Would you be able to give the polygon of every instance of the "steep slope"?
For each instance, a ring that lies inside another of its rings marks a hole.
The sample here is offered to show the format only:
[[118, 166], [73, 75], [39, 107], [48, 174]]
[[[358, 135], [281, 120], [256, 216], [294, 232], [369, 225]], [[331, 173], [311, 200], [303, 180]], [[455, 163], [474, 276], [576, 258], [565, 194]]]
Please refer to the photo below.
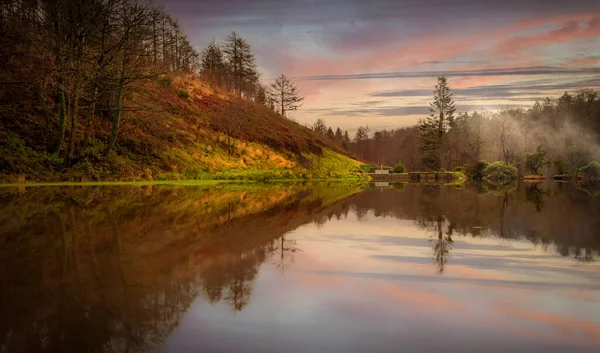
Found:
[[[265, 106], [210, 87], [191, 75], [172, 75], [161, 77], [138, 88], [128, 96], [129, 107], [124, 111], [116, 148], [107, 158], [103, 154], [111, 123], [107, 114], [100, 114], [92, 121], [92, 135], [88, 146], [83, 146], [82, 141], [77, 141], [78, 156], [70, 167], [65, 167], [61, 158], [45, 153], [45, 142], [39, 140], [55, 123], [51, 112], [40, 112], [32, 108], [19, 119], [0, 118], [3, 128], [0, 132], [0, 181], [51, 181], [191, 179], [236, 179], [343, 178], [356, 177], [359, 163], [333, 142], [290, 120], [275, 114]], [[76, 136], [84, 136], [84, 123], [78, 123]], [[30, 102], [23, 102], [25, 108]]]

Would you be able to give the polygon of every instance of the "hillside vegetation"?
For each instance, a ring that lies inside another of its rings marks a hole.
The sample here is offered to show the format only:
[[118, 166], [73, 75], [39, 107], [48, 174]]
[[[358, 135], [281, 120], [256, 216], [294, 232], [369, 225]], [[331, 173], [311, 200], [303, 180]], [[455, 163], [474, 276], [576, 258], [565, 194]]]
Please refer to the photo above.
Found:
[[250, 44], [234, 31], [221, 43], [213, 42], [200, 53], [192, 45], [176, 20], [159, 5], [133, 0], [10, 0], [0, 2], [0, 145], [0, 182], [59, 181], [116, 181], [198, 179], [233, 179], [346, 178], [355, 175], [358, 166], [333, 139], [319, 135], [286, 118], [286, 112], [297, 109], [302, 99], [292, 82], [282, 74], [269, 88], [262, 82]]
[[[110, 122], [107, 118], [94, 119], [89, 146], [83, 148], [71, 167], [64, 168], [63, 159], [46, 152], [40, 140], [47, 123], [40, 115], [28, 114], [18, 119], [2, 119], [3, 128], [0, 146], [0, 182], [43, 181], [95, 181], [206, 179], [253, 179], [257, 180], [276, 179], [343, 178], [356, 177], [360, 163], [350, 157], [334, 143], [291, 120], [282, 117], [265, 106], [236, 96], [225, 90], [212, 88], [191, 74], [169, 74], [147, 83], [131, 95], [131, 101], [141, 108], [124, 113], [122, 127], [113, 153], [105, 157], [103, 152], [110, 130]], [[67, 126], [66, 135], [71, 134]]]

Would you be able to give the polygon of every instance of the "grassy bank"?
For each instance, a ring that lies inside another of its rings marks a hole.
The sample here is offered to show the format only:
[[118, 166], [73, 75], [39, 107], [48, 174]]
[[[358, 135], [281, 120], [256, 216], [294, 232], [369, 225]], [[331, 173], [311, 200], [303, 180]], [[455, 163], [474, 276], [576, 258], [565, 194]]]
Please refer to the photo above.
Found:
[[[110, 120], [105, 116], [99, 115], [92, 120], [92, 134], [88, 141], [75, 142], [76, 157], [67, 164], [64, 158], [66, 145], [54, 155], [48, 152], [49, 137], [44, 133], [56, 124], [54, 111], [27, 112], [17, 119], [2, 119], [0, 134], [0, 182], [11, 184], [61, 182], [120, 182], [194, 180], [255, 180], [361, 178], [360, 163], [331, 140], [273, 112], [265, 106], [212, 88], [191, 75], [171, 75], [168, 80], [160, 79], [145, 85], [130, 98], [145, 108], [139, 111], [125, 112], [116, 147], [108, 156], [104, 154]], [[81, 136], [85, 127], [77, 121], [73, 127], [77, 130], [74, 136]], [[189, 99], [183, 99], [177, 94], [184, 89]], [[65, 135], [69, 135], [71, 126], [67, 126]], [[230, 121], [233, 115], [238, 120]]]

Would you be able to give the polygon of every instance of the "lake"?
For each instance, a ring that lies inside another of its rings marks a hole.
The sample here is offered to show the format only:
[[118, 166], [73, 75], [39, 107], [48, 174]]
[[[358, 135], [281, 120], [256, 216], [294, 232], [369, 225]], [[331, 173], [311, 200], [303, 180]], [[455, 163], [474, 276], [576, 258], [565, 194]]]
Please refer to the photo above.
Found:
[[284, 184], [201, 186], [101, 186], [0, 188], [0, 352], [495, 352], [600, 352], [600, 195], [566, 184], [519, 184], [503, 192], [471, 187], [406, 184], [372, 186], [349, 183]]

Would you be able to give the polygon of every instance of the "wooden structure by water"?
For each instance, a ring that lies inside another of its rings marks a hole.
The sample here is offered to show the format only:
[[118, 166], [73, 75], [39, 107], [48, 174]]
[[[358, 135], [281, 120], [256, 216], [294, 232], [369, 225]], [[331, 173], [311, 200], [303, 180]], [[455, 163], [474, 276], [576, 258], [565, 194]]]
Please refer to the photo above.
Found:
[[411, 173], [395, 174], [369, 174], [374, 182], [388, 182], [392, 183], [399, 182], [424, 183], [450, 183], [454, 181], [454, 174], [449, 172], [409, 172]]

